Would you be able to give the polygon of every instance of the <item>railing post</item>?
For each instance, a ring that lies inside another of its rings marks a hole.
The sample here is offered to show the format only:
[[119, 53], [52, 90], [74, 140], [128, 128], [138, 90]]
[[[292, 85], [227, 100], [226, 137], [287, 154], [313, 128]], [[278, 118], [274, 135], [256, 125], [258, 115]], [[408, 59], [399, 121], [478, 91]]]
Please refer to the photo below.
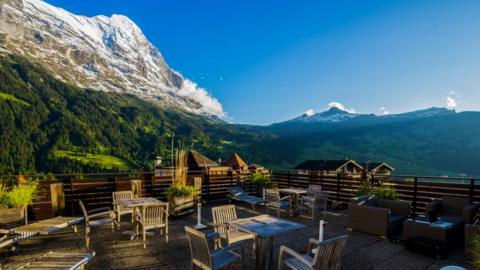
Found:
[[63, 212], [65, 208], [65, 201], [64, 188], [63, 183], [54, 183], [50, 185], [51, 201], [53, 213], [54, 216], [62, 215]]
[[155, 182], [154, 179], [155, 181], [154, 173], [151, 173], [149, 172], [147, 173], [150, 179], [151, 189], [151, 197], [154, 197], [155, 199], [154, 183]]
[[74, 207], [75, 202], [74, 197], [74, 177], [72, 176], [69, 177], [70, 183], [70, 193], [71, 209], [71, 215], [73, 216], [75, 214], [74, 209], [75, 205]]
[[470, 185], [469, 192], [470, 202], [473, 202], [474, 200], [475, 184], [475, 179], [471, 179], [470, 181]]
[[417, 205], [417, 199], [418, 183], [418, 177], [415, 177], [414, 180], [414, 188], [413, 201], [412, 205], [413, 209], [412, 214], [413, 217], [416, 217]]
[[287, 174], [287, 187], [290, 187], [290, 172], [288, 169]]
[[336, 195], [337, 204], [340, 205], [340, 180], [341, 174], [339, 173], [337, 173], [337, 180]]

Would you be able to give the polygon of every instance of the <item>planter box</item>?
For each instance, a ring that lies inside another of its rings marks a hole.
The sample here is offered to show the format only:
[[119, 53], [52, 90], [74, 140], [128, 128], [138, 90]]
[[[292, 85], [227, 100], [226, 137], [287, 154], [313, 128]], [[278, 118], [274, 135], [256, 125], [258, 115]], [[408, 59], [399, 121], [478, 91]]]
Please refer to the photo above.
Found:
[[192, 196], [169, 197], [171, 196], [168, 197], [170, 215], [175, 216], [183, 215], [188, 214], [192, 214], [194, 211], [194, 197]]
[[9, 228], [16, 225], [24, 223], [26, 223], [25, 208], [10, 208], [6, 209], [0, 209], [0, 228]]

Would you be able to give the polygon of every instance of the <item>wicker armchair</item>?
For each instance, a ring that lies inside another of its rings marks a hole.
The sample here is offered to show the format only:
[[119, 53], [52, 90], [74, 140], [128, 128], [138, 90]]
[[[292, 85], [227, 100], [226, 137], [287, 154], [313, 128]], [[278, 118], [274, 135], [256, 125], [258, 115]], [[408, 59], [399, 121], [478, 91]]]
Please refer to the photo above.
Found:
[[280, 216], [280, 213], [282, 209], [290, 208], [290, 204], [288, 200], [290, 197], [286, 196], [288, 197], [281, 198], [280, 195], [279, 191], [275, 189], [269, 189], [265, 190], [265, 195], [267, 210], [273, 209], [277, 211], [277, 216]]
[[426, 212], [427, 216], [432, 215], [441, 218], [445, 218], [452, 219], [456, 220], [465, 224], [469, 224], [473, 223], [473, 219], [479, 208], [477, 204], [472, 204], [469, 198], [465, 197], [445, 196], [440, 200], [434, 200], [427, 204], [426, 208]]
[[408, 218], [410, 209], [410, 202], [385, 200], [378, 199], [373, 196], [357, 198], [353, 199], [348, 208], [348, 229], [355, 230], [379, 236], [386, 238], [390, 238], [394, 235], [401, 233], [402, 229], [403, 221]]
[[224, 268], [231, 265], [240, 259], [241, 259], [241, 256], [230, 249], [238, 247], [235, 245], [225, 247], [212, 251], [208, 243], [211, 238], [218, 237], [218, 234], [207, 235], [197, 230], [187, 226], [184, 227], [188, 239], [191, 253], [191, 265], [193, 270], [195, 266], [201, 269], [210, 270], [215, 270]]
[[144, 248], [146, 248], [146, 231], [154, 229], [160, 229], [160, 236], [164, 235], [166, 244], [168, 241], [168, 211], [169, 203], [159, 203], [161, 204], [149, 205], [141, 208], [137, 208], [137, 227], [136, 225], [137, 236], [139, 233], [139, 227], [143, 228], [142, 229], [142, 233], [143, 241]]
[[[320, 242], [312, 237], [309, 241], [308, 253], [302, 255], [285, 246], [281, 245], [279, 257], [278, 269], [281, 270], [286, 268], [296, 270], [333, 270], [340, 269], [340, 265], [341, 253], [346, 243], [348, 235], [344, 235]], [[289, 258], [285, 259], [288, 255]]]
[[85, 245], [88, 250], [89, 247], [90, 239], [89, 237], [90, 231], [92, 227], [98, 227], [106, 225], [111, 223], [112, 231], [116, 230], [115, 229], [116, 224], [115, 214], [110, 207], [104, 207], [91, 210], [87, 211], [82, 201], [80, 199], [79, 204], [81, 209], [84, 216], [85, 222]]
[[130, 214], [132, 223], [134, 222], [134, 217], [133, 208], [125, 208], [121, 206], [120, 201], [120, 200], [125, 199], [132, 199], [133, 197], [133, 192], [131, 191], [121, 191], [117, 192], [113, 192], [112, 194], [113, 202], [113, 208], [116, 215], [117, 221], [119, 225], [121, 221], [121, 216], [126, 214]]

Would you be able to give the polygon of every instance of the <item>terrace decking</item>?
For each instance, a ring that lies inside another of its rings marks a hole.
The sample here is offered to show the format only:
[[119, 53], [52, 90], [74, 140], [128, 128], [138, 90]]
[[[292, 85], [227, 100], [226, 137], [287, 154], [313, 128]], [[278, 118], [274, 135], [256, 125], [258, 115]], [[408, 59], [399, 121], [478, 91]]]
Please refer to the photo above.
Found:
[[[129, 217], [124, 217], [120, 231], [112, 233], [109, 226], [92, 231], [91, 250], [97, 254], [85, 268], [90, 269], [190, 269], [190, 252], [183, 226], [196, 224], [196, 215], [186, 217], [171, 219], [169, 224], [170, 230], [170, 240], [167, 245], [158, 234], [147, 238], [148, 249], [143, 249], [143, 243], [140, 239], [131, 241], [128, 235], [121, 232], [133, 229]], [[328, 223], [325, 229], [325, 239], [348, 233], [350, 236], [342, 255], [342, 269], [439, 269], [444, 266], [453, 264], [469, 268], [464, 262], [463, 248], [454, 248], [450, 250], [445, 260], [438, 260], [411, 252], [405, 249], [404, 245], [374, 236], [357, 232], [348, 232], [346, 228], [347, 218], [345, 210], [327, 212], [326, 219]], [[84, 252], [83, 227], [78, 234], [68, 233], [58, 235], [54, 238], [37, 238], [24, 241], [21, 246], [22, 250], [19, 255], [11, 255], [4, 251], [0, 255], [0, 259], [3, 269], [15, 269], [49, 251], [62, 252]], [[305, 224], [306, 228], [275, 238], [274, 259], [276, 263], [280, 245], [286, 245], [297, 251], [302, 251], [306, 248], [309, 238], [318, 238], [318, 219], [314, 222], [310, 219], [303, 217], [290, 218], [282, 214], [282, 218]], [[237, 209], [238, 218], [243, 218], [266, 213], [266, 207], [258, 207], [254, 212], [248, 205], [238, 204]], [[255, 263], [250, 250], [243, 261], [238, 264], [236, 269], [253, 269]], [[211, 204], [203, 208], [203, 218], [206, 223], [211, 222]]]

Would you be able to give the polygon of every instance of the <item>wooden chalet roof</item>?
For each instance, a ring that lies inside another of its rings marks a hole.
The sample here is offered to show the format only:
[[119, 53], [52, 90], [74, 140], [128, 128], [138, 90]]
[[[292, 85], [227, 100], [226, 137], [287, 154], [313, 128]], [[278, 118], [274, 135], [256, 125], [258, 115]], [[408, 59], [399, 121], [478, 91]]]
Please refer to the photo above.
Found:
[[187, 162], [189, 169], [194, 169], [219, 166], [219, 164], [215, 162], [203, 155], [196, 151], [192, 150], [188, 153]]
[[230, 156], [230, 157], [224, 164], [224, 165], [229, 166], [235, 169], [244, 169], [248, 168], [248, 166], [246, 162], [236, 153], [235, 153]]
[[394, 168], [386, 163], [380, 162], [367, 162], [369, 163], [362, 162], [364, 163], [360, 163], [363, 168], [370, 172], [384, 166], [385, 167], [390, 170], [392, 171], [396, 170]]
[[308, 160], [301, 163], [295, 167], [295, 169], [300, 170], [322, 171], [335, 171], [339, 170], [345, 166], [349, 164], [352, 164], [360, 169], [363, 169], [363, 167], [352, 160]]

